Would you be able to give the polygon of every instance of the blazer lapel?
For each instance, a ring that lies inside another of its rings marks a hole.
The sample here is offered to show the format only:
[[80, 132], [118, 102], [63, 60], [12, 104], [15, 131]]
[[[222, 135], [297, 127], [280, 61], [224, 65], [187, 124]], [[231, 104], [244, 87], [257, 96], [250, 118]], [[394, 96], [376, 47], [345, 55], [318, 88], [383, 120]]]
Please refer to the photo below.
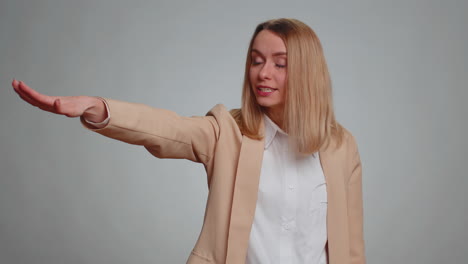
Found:
[[330, 264], [338, 264], [347, 259], [345, 255], [346, 254], [348, 232], [346, 194], [343, 173], [344, 166], [336, 161], [336, 150], [332, 143], [330, 147], [325, 150], [319, 152], [321, 164], [324, 173], [327, 186], [327, 197], [328, 201], [327, 216], [328, 255]]
[[[229, 229], [226, 262], [228, 264], [236, 264], [245, 262], [252, 223], [254, 218], [258, 193], [259, 180], [261, 171], [261, 166], [263, 158], [264, 140], [256, 140], [243, 136], [234, 188]], [[263, 122], [261, 125], [261, 133], [263, 133]]]

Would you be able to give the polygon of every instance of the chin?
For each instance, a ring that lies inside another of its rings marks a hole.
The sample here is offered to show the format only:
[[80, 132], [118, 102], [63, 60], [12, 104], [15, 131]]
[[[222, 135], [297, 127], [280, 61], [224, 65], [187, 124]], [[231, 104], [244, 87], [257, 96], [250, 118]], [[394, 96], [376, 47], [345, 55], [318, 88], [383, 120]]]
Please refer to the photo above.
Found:
[[279, 102], [274, 102], [270, 100], [265, 100], [259, 99], [261, 100], [257, 100], [258, 105], [262, 107], [263, 108], [267, 109], [280, 108], [284, 108], [284, 104], [282, 104]]

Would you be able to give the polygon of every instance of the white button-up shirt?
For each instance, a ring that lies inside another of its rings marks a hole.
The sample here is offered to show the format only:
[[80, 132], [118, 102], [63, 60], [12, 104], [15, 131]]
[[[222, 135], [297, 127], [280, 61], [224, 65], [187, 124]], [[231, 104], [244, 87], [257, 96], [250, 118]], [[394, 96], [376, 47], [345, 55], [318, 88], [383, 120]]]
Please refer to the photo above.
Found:
[[298, 264], [302, 263], [321, 264], [327, 264], [327, 257], [325, 248], [327, 240], [326, 220], [327, 216], [327, 195], [325, 177], [322, 169], [318, 152], [307, 156], [300, 156], [290, 149], [287, 134], [283, 131], [265, 115], [265, 143], [255, 215], [251, 231], [246, 261], [247, 264]]

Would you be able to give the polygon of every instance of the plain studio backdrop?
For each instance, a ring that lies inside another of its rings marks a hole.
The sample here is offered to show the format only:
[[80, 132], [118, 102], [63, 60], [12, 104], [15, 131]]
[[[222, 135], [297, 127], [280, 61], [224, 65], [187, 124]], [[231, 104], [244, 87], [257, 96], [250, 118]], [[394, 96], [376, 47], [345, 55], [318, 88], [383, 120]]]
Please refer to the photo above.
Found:
[[322, 42], [332, 77], [337, 118], [357, 139], [363, 164], [364, 216], [367, 263], [466, 263], [468, 238], [467, 159], [468, 71], [468, 1], [244, 1], [141, 1], [1, 0], [0, 5], [0, 136], [0, 263], [94, 264], [163, 263], [184, 263], [196, 241], [202, 224], [207, 193], [206, 179], [203, 166], [183, 160], [158, 160], [141, 148], [102, 137], [83, 128], [78, 120], [43, 112], [22, 102], [10, 86], [13, 78], [22, 80], [38, 91], [51, 95], [91, 95], [147, 104], [156, 107], [169, 109], [186, 116], [203, 115], [218, 102], [229, 108], [239, 107], [247, 47], [255, 26], [269, 18], [290, 17], [302, 20], [315, 30]]

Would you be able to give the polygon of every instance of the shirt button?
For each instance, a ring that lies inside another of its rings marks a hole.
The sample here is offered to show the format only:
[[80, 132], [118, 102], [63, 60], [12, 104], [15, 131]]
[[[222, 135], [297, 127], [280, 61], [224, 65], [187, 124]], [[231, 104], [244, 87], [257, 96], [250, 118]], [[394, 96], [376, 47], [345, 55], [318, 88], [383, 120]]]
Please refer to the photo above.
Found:
[[283, 226], [285, 230], [289, 230], [290, 227], [289, 224], [284, 224]]
[[291, 184], [288, 186], [290, 190], [293, 190], [294, 189], [294, 185]]

